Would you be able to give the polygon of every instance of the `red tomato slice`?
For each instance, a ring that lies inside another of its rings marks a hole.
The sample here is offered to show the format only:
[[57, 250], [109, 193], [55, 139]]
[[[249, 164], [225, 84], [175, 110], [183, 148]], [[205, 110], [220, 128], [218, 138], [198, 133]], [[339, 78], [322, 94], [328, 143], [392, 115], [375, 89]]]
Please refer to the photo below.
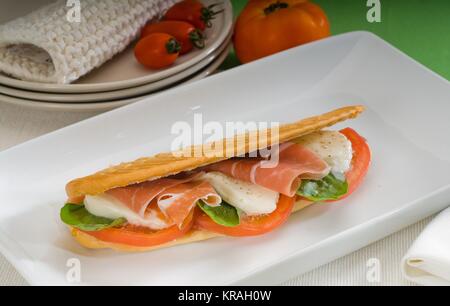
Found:
[[261, 235], [271, 231], [283, 224], [288, 218], [291, 213], [294, 206], [295, 198], [291, 198], [283, 195], [281, 195], [277, 205], [277, 209], [270, 214], [256, 217], [249, 217], [242, 219], [240, 225], [233, 227], [228, 227], [217, 224], [208, 216], [204, 213], [198, 210], [195, 219], [195, 227], [229, 236], [252, 236]]
[[187, 234], [192, 227], [194, 218], [193, 217], [193, 212], [187, 219], [181, 229], [176, 225], [166, 229], [155, 231], [147, 228], [128, 225], [121, 228], [113, 228], [92, 232], [83, 232], [100, 240], [106, 242], [139, 247], [150, 247], [160, 245], [174, 240]]
[[371, 158], [371, 152], [369, 147], [365, 139], [361, 136], [354, 130], [350, 128], [346, 128], [340, 131], [352, 144], [353, 154], [352, 165], [350, 170], [346, 173], [346, 177], [349, 187], [347, 194], [340, 199], [342, 199], [347, 197], [353, 193], [359, 186], [365, 177], [367, 173], [370, 164]]

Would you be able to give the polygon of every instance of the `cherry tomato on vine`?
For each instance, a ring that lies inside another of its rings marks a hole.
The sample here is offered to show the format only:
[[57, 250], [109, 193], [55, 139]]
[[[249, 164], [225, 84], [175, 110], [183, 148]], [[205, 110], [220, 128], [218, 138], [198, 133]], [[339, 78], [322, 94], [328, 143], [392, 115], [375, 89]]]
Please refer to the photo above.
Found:
[[203, 31], [206, 28], [212, 26], [211, 20], [213, 20], [217, 14], [223, 13], [223, 10], [215, 11], [214, 8], [220, 3], [209, 5], [211, 6], [206, 7], [200, 2], [196, 0], [184, 0], [177, 3], [170, 8], [166, 13], [163, 20], [172, 20], [185, 21], [190, 23], [197, 28]]
[[143, 65], [148, 68], [155, 69], [160, 69], [172, 65], [178, 58], [181, 47], [180, 43], [172, 36], [168, 34], [162, 33], [155, 33], [147, 36], [140, 40], [137, 44], [134, 51], [136, 59]]
[[185, 54], [192, 50], [195, 45], [196, 48], [203, 49], [205, 46], [205, 38], [201, 30], [196, 28], [188, 22], [180, 21], [175, 21], [170, 20], [149, 24], [142, 29], [141, 37], [143, 38], [151, 34], [158, 33], [165, 33], [170, 35], [174, 37], [181, 45], [180, 55]]

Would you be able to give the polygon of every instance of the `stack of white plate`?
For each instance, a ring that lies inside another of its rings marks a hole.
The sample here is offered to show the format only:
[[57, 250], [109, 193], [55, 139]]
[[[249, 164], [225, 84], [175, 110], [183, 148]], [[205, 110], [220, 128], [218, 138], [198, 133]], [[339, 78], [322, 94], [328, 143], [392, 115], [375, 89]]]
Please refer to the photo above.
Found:
[[[163, 90], [204, 78], [214, 72], [227, 57], [229, 50], [233, 27], [233, 15], [231, 3], [227, 0], [220, 0], [224, 11], [214, 19], [213, 26], [205, 31], [207, 37], [205, 49], [195, 49], [187, 54], [179, 57], [173, 66], [160, 70], [149, 70], [138, 63], [135, 59], [132, 46], [99, 68], [72, 84], [64, 85], [29, 82], [19, 80], [0, 74], [0, 103], [9, 103], [34, 108], [73, 111], [95, 110], [104, 111], [135, 102], [147, 96]], [[217, 3], [217, 0], [202, 0], [206, 5]], [[0, 16], [0, 23], [7, 21], [8, 16]], [[24, 14], [29, 12], [27, 5], [21, 7]], [[26, 1], [31, 6], [33, 1]]]

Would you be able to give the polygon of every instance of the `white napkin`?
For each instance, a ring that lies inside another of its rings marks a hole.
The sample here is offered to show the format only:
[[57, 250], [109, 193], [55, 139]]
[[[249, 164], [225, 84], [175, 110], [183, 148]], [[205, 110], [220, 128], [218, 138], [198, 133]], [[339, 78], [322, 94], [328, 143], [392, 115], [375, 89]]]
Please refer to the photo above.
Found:
[[80, 1], [80, 20], [72, 20], [68, 17], [72, 9], [68, 4], [68, 0], [57, 0], [56, 2], [29, 14], [0, 26], [0, 71], [19, 79], [28, 81], [65, 84], [72, 82], [109, 60], [115, 55], [123, 51], [137, 36], [143, 26], [150, 20], [158, 18], [177, 0], [84, 0]]
[[429, 224], [410, 249], [402, 261], [402, 271], [405, 277], [409, 280], [419, 284], [431, 286], [450, 286], [450, 207], [439, 215]]

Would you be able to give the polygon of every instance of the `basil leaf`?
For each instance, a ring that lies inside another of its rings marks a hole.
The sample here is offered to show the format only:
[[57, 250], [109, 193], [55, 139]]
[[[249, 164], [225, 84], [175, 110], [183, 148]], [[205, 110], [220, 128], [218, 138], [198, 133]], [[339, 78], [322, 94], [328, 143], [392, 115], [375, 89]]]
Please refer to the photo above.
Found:
[[109, 228], [119, 226], [127, 222], [126, 218], [121, 218], [113, 220], [107, 218], [99, 217], [93, 215], [87, 211], [84, 205], [67, 204], [61, 209], [60, 216], [62, 221], [66, 224], [84, 231], [98, 231]]
[[232, 227], [236, 226], [240, 224], [240, 220], [239, 215], [236, 208], [227, 203], [222, 201], [221, 205], [216, 207], [212, 207], [206, 204], [202, 201], [199, 201], [197, 204], [202, 210], [204, 212], [216, 223], [223, 226]]
[[331, 173], [327, 175], [327, 176], [320, 180], [303, 180], [300, 187], [297, 192], [297, 194], [307, 199], [315, 202], [329, 200], [337, 200], [348, 192], [348, 184], [345, 180], [341, 180]]

